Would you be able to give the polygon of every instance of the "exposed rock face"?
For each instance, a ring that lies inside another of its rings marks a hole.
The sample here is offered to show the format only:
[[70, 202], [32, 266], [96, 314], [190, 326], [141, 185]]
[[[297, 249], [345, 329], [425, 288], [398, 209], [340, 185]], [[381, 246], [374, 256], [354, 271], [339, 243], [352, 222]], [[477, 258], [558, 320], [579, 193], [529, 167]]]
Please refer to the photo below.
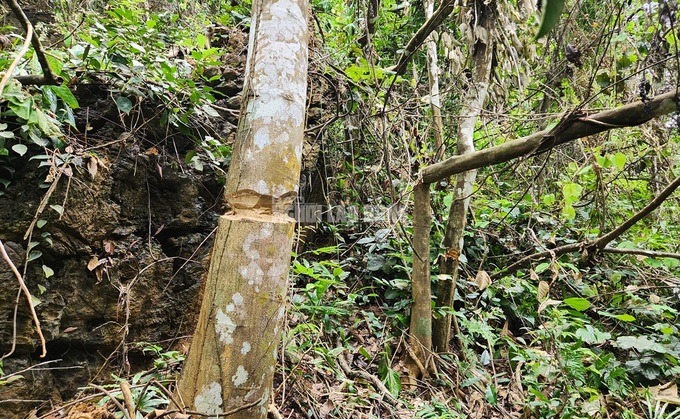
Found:
[[[25, 277], [26, 285], [41, 302], [36, 308], [47, 344], [47, 358], [40, 358], [40, 345], [24, 295], [19, 298], [15, 352], [3, 361], [4, 374], [10, 374], [44, 361], [59, 361], [21, 373], [24, 378], [0, 387], [0, 418], [23, 417], [34, 408], [49, 408], [49, 402], [72, 397], [79, 387], [91, 381], [110, 378], [109, 373], [142, 361], [140, 349], [131, 344], [137, 342], [157, 342], [165, 348], [191, 332], [197, 307], [197, 299], [218, 214], [222, 211], [219, 186], [182, 169], [180, 161], [169, 159], [163, 162], [157, 156], [131, 151], [136, 145], [131, 143], [113, 155], [100, 157], [108, 168], [100, 168], [93, 179], [86, 169], [86, 161], [71, 164], [72, 176], [62, 175], [40, 219], [47, 221], [41, 228], [34, 228], [31, 240], [38, 243], [32, 250], [42, 251], [42, 256], [29, 262]], [[38, 188], [48, 173], [48, 168], [38, 168], [38, 161], [14, 161], [15, 174], [0, 201], [0, 237], [13, 261], [22, 272], [28, 241], [23, 238], [47, 189]], [[16, 278], [5, 262], [0, 261], [0, 350], [4, 355], [12, 349], [13, 311], [19, 287]], [[96, 375], [111, 354], [109, 370]], [[54, 275], [46, 279], [42, 265], [54, 270]], [[63, 205], [63, 216], [53, 209], [49, 205]]]

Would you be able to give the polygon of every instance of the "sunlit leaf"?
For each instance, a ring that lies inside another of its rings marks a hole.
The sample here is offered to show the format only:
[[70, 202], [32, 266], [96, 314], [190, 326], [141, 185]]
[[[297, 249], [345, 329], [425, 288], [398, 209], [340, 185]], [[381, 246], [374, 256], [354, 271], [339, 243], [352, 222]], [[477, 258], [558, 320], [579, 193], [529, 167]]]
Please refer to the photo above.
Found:
[[633, 316], [628, 314], [620, 314], [613, 317], [615, 318], [622, 321], [627, 322], [632, 322], [636, 320], [637, 319]]
[[49, 278], [54, 275], [54, 273], [53, 269], [45, 265], [42, 265], [42, 269], [44, 273], [45, 277], [45, 278]]
[[578, 297], [573, 297], [575, 298], [568, 298], [563, 300], [563, 303], [567, 305], [573, 309], [579, 311], [584, 311], [588, 309], [590, 307], [590, 303], [586, 299]]
[[60, 205], [50, 205], [50, 208], [57, 212], [59, 215], [63, 215], [64, 211], [64, 207]]
[[26, 145], [22, 144], [16, 144], [12, 146], [12, 150], [21, 156], [22, 156], [28, 151], [28, 147]]
[[627, 160], [627, 159], [626, 155], [620, 152], [617, 153], [611, 157], [612, 161], [617, 168], [619, 169], [623, 169]]

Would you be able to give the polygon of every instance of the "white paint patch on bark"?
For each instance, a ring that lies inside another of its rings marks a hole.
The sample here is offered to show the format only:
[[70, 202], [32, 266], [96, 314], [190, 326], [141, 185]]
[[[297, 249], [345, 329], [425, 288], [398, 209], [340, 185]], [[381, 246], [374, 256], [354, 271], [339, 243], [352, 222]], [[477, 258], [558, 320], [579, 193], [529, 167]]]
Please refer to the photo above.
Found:
[[248, 373], [242, 365], [238, 365], [236, 373], [231, 377], [233, 383], [235, 387], [239, 387], [240, 386], [246, 382], [248, 378]]
[[195, 397], [194, 406], [198, 412], [205, 414], [220, 414], [224, 412], [221, 407], [223, 403], [222, 396], [222, 389], [220, 384], [216, 382], [212, 382], [203, 387], [200, 393]]
[[241, 354], [245, 355], [250, 352], [251, 348], [251, 344], [247, 341], [245, 341], [242, 343]]
[[216, 332], [219, 336], [221, 342], [228, 345], [233, 343], [233, 333], [236, 328], [236, 325], [229, 315], [222, 311], [222, 309], [218, 309], [216, 317], [215, 328]]

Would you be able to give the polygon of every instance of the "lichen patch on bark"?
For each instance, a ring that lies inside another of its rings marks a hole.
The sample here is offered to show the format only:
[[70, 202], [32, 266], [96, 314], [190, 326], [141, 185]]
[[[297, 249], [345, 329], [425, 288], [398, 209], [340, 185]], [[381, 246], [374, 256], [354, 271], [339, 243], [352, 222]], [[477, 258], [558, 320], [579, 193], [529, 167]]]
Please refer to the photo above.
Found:
[[238, 365], [236, 372], [231, 378], [233, 383], [235, 387], [239, 387], [240, 386], [246, 382], [248, 378], [248, 373], [242, 365]]
[[202, 413], [207, 414], [219, 414], [223, 413], [222, 407], [223, 403], [222, 396], [222, 388], [220, 384], [216, 382], [213, 382], [203, 387], [200, 393], [195, 397], [194, 404], [195, 408]]

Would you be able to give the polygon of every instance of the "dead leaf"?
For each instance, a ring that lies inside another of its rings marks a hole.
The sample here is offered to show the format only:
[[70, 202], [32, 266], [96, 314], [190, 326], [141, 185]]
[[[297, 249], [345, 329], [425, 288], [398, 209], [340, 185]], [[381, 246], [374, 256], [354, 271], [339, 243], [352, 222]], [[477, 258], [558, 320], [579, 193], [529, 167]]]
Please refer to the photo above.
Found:
[[540, 279], [537, 273], [532, 269], [529, 270], [530, 276], [530, 278], [535, 281], [539, 281]]
[[678, 389], [676, 384], [670, 382], [665, 384], [649, 387], [649, 392], [654, 396], [654, 400], [656, 400], [662, 403], [674, 404], [675, 405], [680, 405], [680, 399], [678, 396]]
[[513, 336], [512, 332], [510, 331], [509, 330], [509, 322], [506, 320], [500, 334], [503, 336]]
[[113, 255], [115, 250], [115, 246], [114, 242], [110, 241], [106, 240], [108, 241], [104, 241], [104, 248], [105, 252], [109, 255]]
[[97, 157], [91, 157], [88, 159], [87, 168], [93, 180], [96, 176], [98, 171], [98, 162], [96, 158]]
[[540, 303], [541, 302], [546, 298], [548, 297], [550, 289], [550, 285], [545, 281], [540, 281], [538, 285], [537, 295], [537, 299]]
[[557, 300], [553, 300], [548, 298], [545, 300], [539, 305], [538, 312], [539, 313], [549, 306], [556, 306], [561, 304], [561, 301]]
[[70, 333], [75, 331], [79, 328], [77, 327], [69, 327], [65, 329], [60, 333]]
[[477, 285], [479, 290], [483, 290], [488, 287], [491, 283], [491, 278], [487, 272], [483, 270], [479, 270], [481, 271], [478, 271], [474, 281]]
[[332, 402], [328, 399], [324, 404], [320, 406], [318, 416], [323, 419], [327, 418], [332, 411], [334, 407]]
[[93, 271], [98, 265], [99, 267], [99, 260], [97, 256], [96, 255], [92, 257], [88, 263], [87, 267], [89, 271]]
[[95, 274], [97, 279], [97, 283], [99, 283], [102, 281], [103, 277], [104, 268], [103, 267], [99, 267], [99, 268], [95, 270]]

